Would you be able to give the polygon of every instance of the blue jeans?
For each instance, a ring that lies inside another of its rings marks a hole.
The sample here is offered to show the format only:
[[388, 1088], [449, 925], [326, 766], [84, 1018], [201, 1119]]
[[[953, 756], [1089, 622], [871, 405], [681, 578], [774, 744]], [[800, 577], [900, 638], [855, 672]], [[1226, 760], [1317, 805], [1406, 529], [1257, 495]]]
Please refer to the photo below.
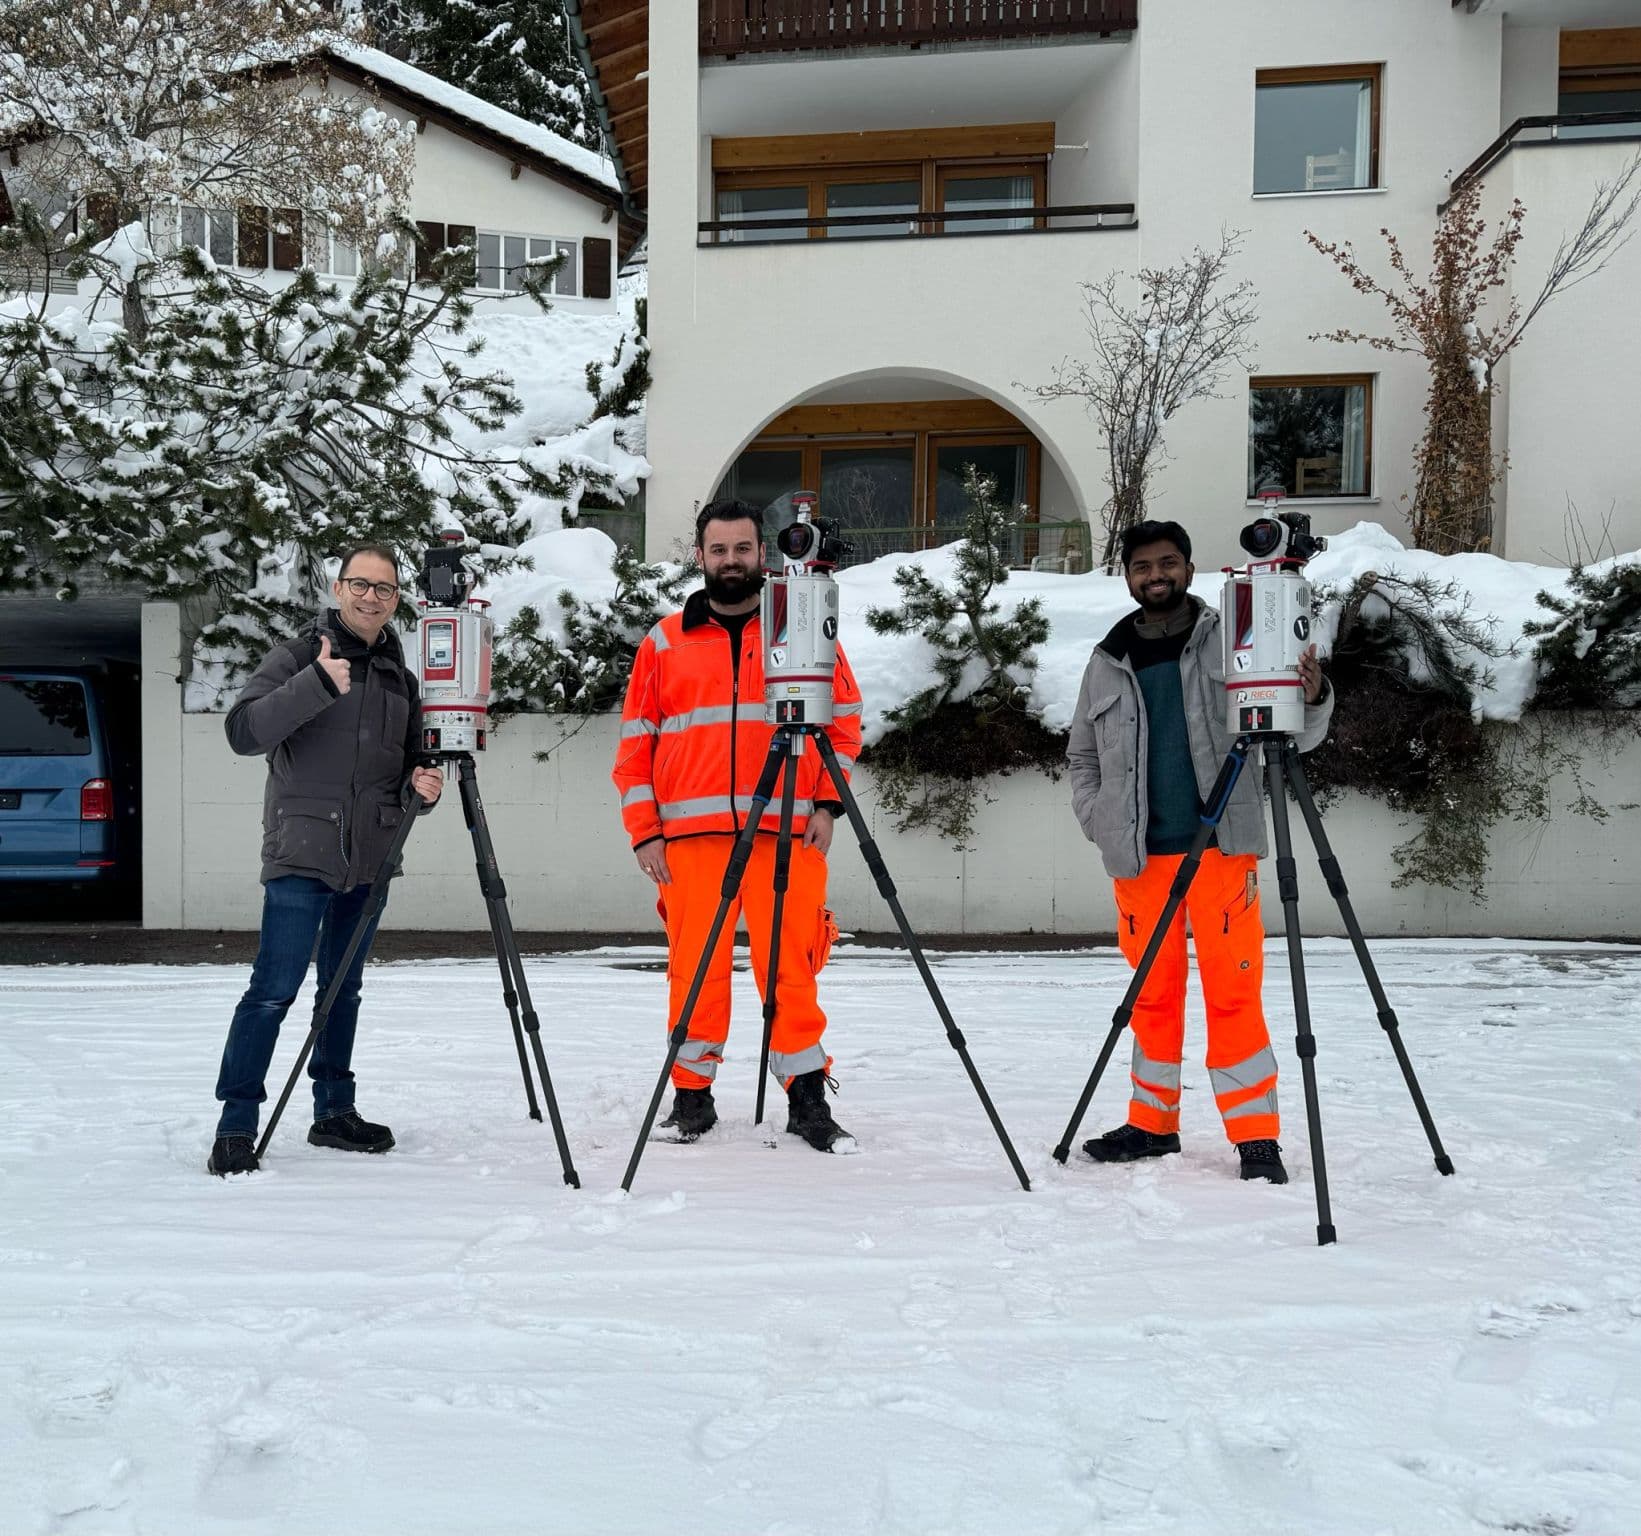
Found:
[[[367, 885], [339, 894], [318, 879], [291, 874], [266, 882], [259, 948], [249, 986], [234, 1013], [224, 1051], [215, 1097], [224, 1104], [216, 1135], [254, 1135], [266, 1093], [265, 1082], [281, 1024], [301, 988], [318, 936], [318, 993], [324, 995], [371, 894]], [[316, 1121], [354, 1108], [354, 1077], [349, 1069], [356, 1028], [362, 974], [378, 924], [374, 920], [360, 945], [310, 1057], [308, 1071], [313, 1083]]]

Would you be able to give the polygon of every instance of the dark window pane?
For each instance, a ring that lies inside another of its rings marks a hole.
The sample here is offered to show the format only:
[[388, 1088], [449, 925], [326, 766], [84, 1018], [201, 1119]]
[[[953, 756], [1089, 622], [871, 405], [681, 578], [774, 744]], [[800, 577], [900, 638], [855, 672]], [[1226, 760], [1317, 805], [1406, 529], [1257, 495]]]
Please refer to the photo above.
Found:
[[476, 237], [477, 253], [476, 271], [477, 275], [476, 286], [481, 289], [496, 290], [502, 287], [501, 237], [497, 234], [479, 232]]
[[1024, 445], [941, 446], [936, 448], [936, 490], [935, 521], [940, 527], [960, 527], [968, 511], [963, 481], [964, 466], [971, 464], [995, 481], [998, 496], [1004, 504], [1017, 506], [1023, 499], [1026, 488], [1026, 451]]
[[[804, 186], [778, 188], [766, 187], [723, 190], [717, 194], [718, 221], [757, 220], [789, 216], [804, 220], [808, 217], [808, 191]], [[719, 240], [752, 243], [790, 240], [807, 238], [807, 230], [802, 227], [777, 228], [719, 232]]]
[[[1011, 208], [1030, 208], [1034, 202], [1035, 190], [1033, 178], [1027, 175], [1003, 175], [999, 176], [948, 176], [944, 183], [944, 211], [993, 210]], [[978, 220], [946, 219], [943, 224], [944, 230], [1030, 230], [1033, 221], [1029, 216], [1016, 219], [992, 219]]]
[[[1575, 92], [1564, 91], [1559, 95], [1558, 112], [1563, 115], [1610, 112], [1641, 112], [1641, 90], [1611, 90], [1607, 91]], [[1560, 138], [1590, 138], [1634, 135], [1641, 131], [1641, 121], [1583, 125], [1563, 125], [1556, 130]]]
[[916, 473], [914, 447], [909, 444], [824, 449], [821, 458], [820, 514], [841, 524], [842, 537], [856, 547], [851, 563], [860, 563], [890, 552], [912, 550], [923, 547], [915, 503]]
[[1274, 490], [1295, 497], [1367, 495], [1366, 386], [1359, 384], [1303, 386], [1255, 386], [1250, 390], [1248, 497]]
[[[827, 217], [864, 215], [877, 213], [894, 214], [916, 213], [919, 209], [920, 183], [914, 180], [848, 184], [836, 184], [827, 186]], [[827, 238], [847, 238], [874, 235], [916, 233], [917, 224], [890, 219], [884, 222], [828, 228]]]
[[790, 494], [801, 488], [802, 455], [799, 449], [755, 449], [743, 453], [718, 487], [714, 499], [727, 498], [748, 502], [765, 511], [765, 532], [767, 536], [790, 520]]
[[64, 680], [0, 679], [0, 756], [25, 756], [90, 755], [91, 748], [84, 687], [78, 681]]
[[1259, 193], [1322, 191], [1370, 186], [1372, 81], [1370, 79], [1256, 86], [1255, 159], [1254, 192]]

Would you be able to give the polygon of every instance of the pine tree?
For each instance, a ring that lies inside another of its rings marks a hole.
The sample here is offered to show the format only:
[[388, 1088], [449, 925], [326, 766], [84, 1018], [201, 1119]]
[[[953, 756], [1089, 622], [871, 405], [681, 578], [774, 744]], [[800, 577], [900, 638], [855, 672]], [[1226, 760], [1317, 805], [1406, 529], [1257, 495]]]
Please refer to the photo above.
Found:
[[961, 848], [972, 832], [980, 781], [990, 774], [1030, 764], [1053, 766], [1064, 756], [1064, 740], [1045, 730], [1029, 710], [1035, 647], [1046, 640], [1050, 628], [1039, 599], [1023, 601], [1006, 617], [994, 592], [1008, 581], [1012, 551], [1026, 509], [1009, 507], [998, 498], [996, 481], [970, 465], [962, 470], [967, 509], [951, 586], [935, 582], [920, 567], [900, 566], [894, 579], [904, 599], [899, 609], [870, 609], [866, 621], [879, 634], [920, 634], [932, 649], [935, 681], [885, 717], [889, 732], [867, 754], [883, 804], [900, 818], [901, 830], [932, 825]]
[[494, 678], [497, 717], [526, 711], [591, 714], [619, 708], [639, 643], [657, 621], [680, 606], [693, 570], [643, 562], [631, 548], [617, 547], [611, 564], [614, 590], [607, 600], [587, 600], [567, 590], [559, 592], [563, 640], [554, 639], [537, 608], [522, 607], [499, 637]]
[[1641, 561], [1614, 561], [1598, 569], [1576, 568], [1569, 573], [1566, 597], [1540, 591], [1535, 601], [1551, 616], [1524, 626], [1526, 635], [1538, 640], [1533, 652], [1539, 673], [1532, 703], [1535, 709], [1565, 709], [1634, 710], [1641, 706]]
[[[527, 492], [570, 504], [611, 479], [579, 455], [560, 463], [549, 445], [506, 456], [465, 445], [458, 429], [498, 430], [521, 409], [508, 379], [479, 370], [460, 255], [434, 257], [435, 289], [375, 264], [344, 292], [305, 269], [277, 293], [220, 268], [192, 247], [158, 258], [133, 226], [108, 246], [81, 251], [75, 261], [110, 285], [142, 283], [150, 295], [147, 330], [139, 342], [118, 325], [94, 323], [78, 310], [50, 318], [29, 310], [0, 324], [0, 589], [46, 584], [71, 592], [75, 572], [91, 565], [160, 599], [203, 600], [212, 617], [199, 637], [197, 659], [217, 663], [224, 683], [313, 611], [326, 560], [354, 541], [386, 542], [412, 558], [438, 528], [459, 523], [493, 570], [507, 563], [506, 549], [533, 529], [520, 500]], [[26, 208], [17, 224], [0, 233], [0, 267], [6, 244], [39, 236], [38, 215]]]
[[548, 128], [571, 141], [597, 147], [599, 137], [584, 75], [572, 47], [559, 0], [500, 0], [496, 3], [477, 3], [473, 0], [367, 0], [366, 11], [384, 48], [409, 63], [492, 104]]

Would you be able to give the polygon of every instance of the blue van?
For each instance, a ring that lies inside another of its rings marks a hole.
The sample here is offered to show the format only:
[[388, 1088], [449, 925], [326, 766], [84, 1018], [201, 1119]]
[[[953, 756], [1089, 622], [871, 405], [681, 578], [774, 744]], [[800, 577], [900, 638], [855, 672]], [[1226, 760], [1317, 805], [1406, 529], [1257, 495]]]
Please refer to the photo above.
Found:
[[0, 884], [19, 882], [99, 884], [112, 879], [116, 869], [114, 771], [97, 696], [87, 679], [69, 671], [39, 670], [0, 672]]

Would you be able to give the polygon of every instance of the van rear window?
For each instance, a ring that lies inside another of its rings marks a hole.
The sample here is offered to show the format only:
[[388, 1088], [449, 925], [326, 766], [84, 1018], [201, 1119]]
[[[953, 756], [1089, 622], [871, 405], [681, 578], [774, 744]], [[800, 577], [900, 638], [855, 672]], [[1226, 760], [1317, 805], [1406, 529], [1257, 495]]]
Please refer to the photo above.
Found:
[[84, 684], [72, 679], [31, 679], [0, 676], [0, 756], [78, 756], [91, 754], [91, 744]]

